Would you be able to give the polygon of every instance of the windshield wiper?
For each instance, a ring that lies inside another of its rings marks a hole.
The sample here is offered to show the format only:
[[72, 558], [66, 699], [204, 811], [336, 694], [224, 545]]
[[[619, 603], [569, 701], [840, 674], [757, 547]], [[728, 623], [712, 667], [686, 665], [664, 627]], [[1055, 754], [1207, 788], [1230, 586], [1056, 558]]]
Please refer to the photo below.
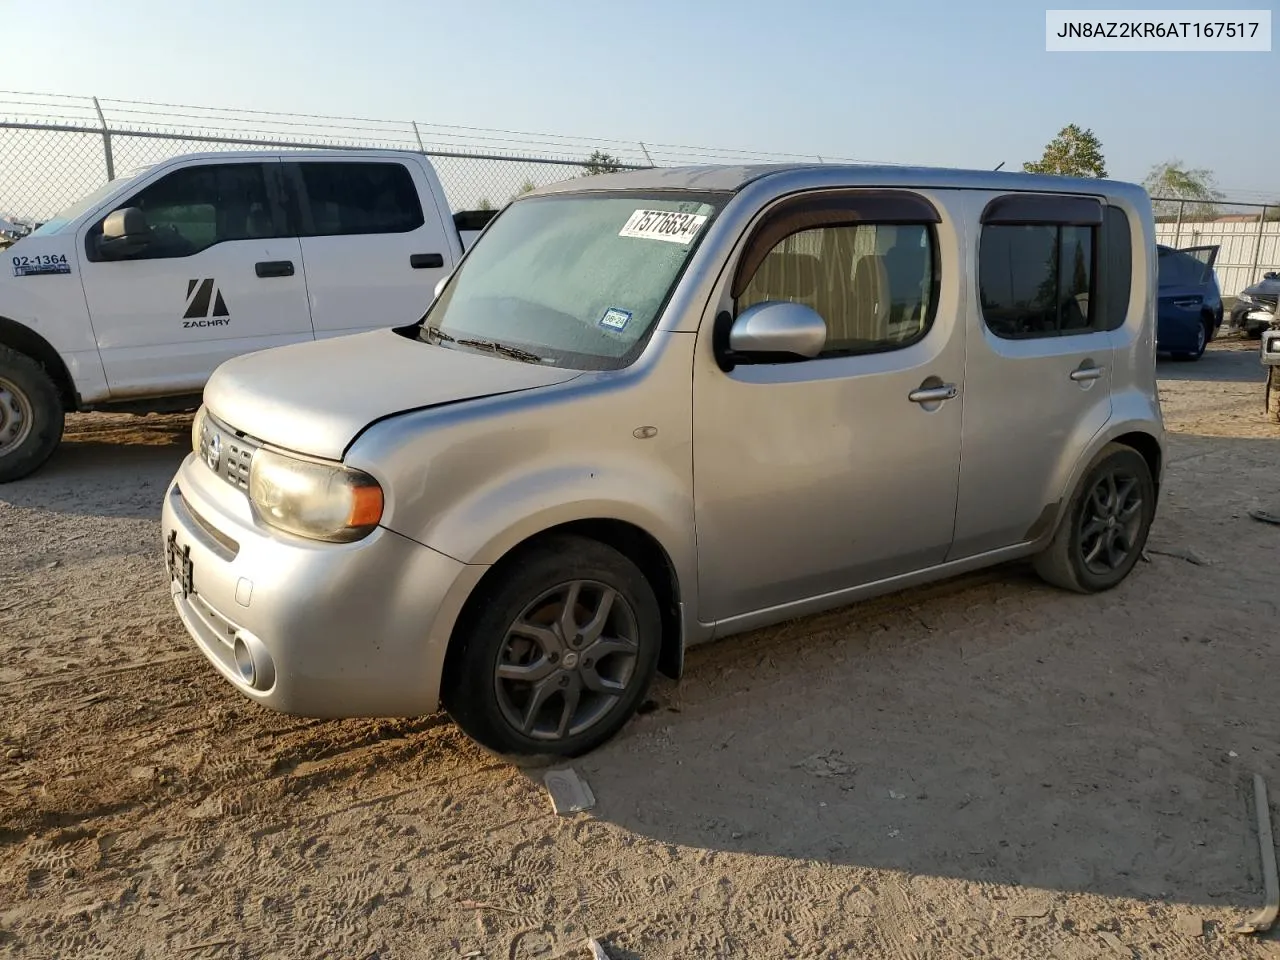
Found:
[[544, 358], [538, 355], [520, 348], [501, 343], [497, 341], [480, 339], [461, 339], [454, 341], [460, 345], [485, 350], [523, 362], [536, 363], [544, 363]]
[[439, 327], [427, 325], [422, 327], [420, 339], [427, 343], [438, 342], [455, 342], [455, 338], [441, 331]]

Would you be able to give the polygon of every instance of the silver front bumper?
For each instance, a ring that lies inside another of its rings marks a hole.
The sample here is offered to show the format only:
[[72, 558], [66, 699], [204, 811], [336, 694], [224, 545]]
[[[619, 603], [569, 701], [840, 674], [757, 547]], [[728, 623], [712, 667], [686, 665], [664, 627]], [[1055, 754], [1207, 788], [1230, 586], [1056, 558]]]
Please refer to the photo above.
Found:
[[458, 610], [484, 569], [464, 564], [381, 527], [356, 544], [326, 544], [288, 536], [263, 527], [253, 516], [246, 496], [189, 455], [166, 493], [162, 516], [164, 546], [174, 604], [189, 633], [213, 665], [246, 696], [282, 712], [318, 717], [420, 715], [437, 709], [444, 655]]

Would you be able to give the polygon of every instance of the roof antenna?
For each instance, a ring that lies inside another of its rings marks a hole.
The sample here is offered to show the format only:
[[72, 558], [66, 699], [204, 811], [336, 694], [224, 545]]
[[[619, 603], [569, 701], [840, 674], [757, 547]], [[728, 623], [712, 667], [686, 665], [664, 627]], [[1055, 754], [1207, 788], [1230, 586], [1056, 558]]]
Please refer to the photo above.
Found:
[[995, 167], [993, 172], [999, 170], [1004, 166], [1005, 162], [1003, 160], [1000, 164]]

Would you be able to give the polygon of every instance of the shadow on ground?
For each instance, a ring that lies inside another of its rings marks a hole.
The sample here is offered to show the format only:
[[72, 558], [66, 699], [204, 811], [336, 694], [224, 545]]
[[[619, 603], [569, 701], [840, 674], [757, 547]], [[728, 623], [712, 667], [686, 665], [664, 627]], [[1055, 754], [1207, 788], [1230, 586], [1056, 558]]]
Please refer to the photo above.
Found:
[[1253, 909], [1260, 902], [1261, 880], [1249, 781], [1255, 769], [1269, 778], [1273, 797], [1280, 795], [1280, 711], [1268, 686], [1254, 681], [1280, 670], [1269, 559], [1280, 554], [1280, 529], [1249, 520], [1233, 490], [1280, 469], [1280, 445], [1273, 441], [1174, 437], [1170, 451], [1185, 464], [1171, 470], [1147, 561], [1120, 587], [1104, 595], [1076, 596], [1044, 587], [1025, 566], [1010, 566], [692, 650], [684, 683], [659, 689], [659, 708], [632, 724], [625, 736], [579, 762], [600, 801], [597, 815], [637, 833], [671, 844], [1055, 889]]
[[1213, 343], [1198, 361], [1178, 361], [1162, 355], [1157, 362], [1157, 376], [1159, 380], [1182, 381], [1229, 382], [1261, 382], [1265, 380], [1264, 369], [1259, 359], [1258, 345], [1256, 341], [1248, 341], [1241, 338], [1231, 338]]
[[191, 417], [187, 415], [144, 416], [83, 414], [69, 417], [64, 440], [47, 463], [32, 476], [0, 486], [0, 502], [23, 508], [46, 510], [62, 514], [102, 517], [159, 518], [163, 493], [191, 446]]

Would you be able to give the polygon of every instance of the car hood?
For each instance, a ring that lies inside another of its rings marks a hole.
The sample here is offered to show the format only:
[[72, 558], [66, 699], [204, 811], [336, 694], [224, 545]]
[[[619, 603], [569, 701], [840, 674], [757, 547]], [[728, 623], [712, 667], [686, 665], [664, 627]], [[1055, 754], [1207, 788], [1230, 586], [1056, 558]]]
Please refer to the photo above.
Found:
[[295, 452], [340, 460], [349, 444], [369, 423], [401, 412], [558, 384], [579, 376], [582, 371], [544, 366], [424, 343], [387, 329], [274, 348], [238, 357], [219, 365], [204, 389], [206, 409], [226, 424], [254, 438]]
[[1280, 296], [1280, 280], [1275, 280], [1263, 279], [1244, 289], [1242, 293], [1249, 296], [1264, 296], [1273, 297]]

